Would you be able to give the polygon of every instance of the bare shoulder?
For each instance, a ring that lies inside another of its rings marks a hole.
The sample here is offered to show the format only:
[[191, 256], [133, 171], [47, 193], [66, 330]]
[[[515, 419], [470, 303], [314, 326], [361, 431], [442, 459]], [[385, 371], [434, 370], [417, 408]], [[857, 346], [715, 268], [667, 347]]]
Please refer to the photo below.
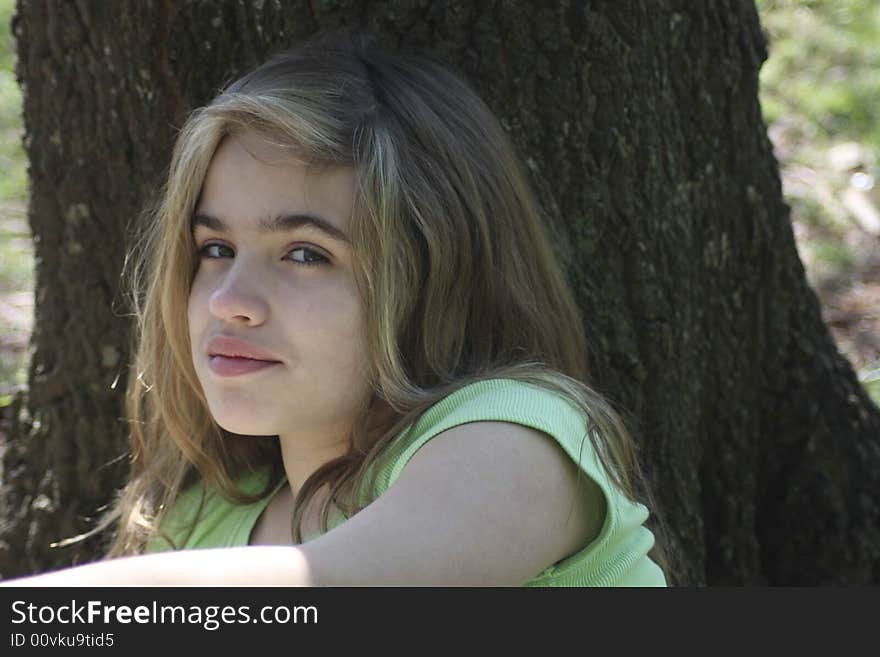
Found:
[[[523, 541], [540, 540], [553, 554], [549, 565], [577, 551], [598, 535], [604, 516], [604, 496], [596, 483], [582, 472], [571, 458], [551, 436], [532, 428], [514, 423], [482, 421], [460, 425], [437, 436], [417, 452], [399, 477], [420, 478], [428, 482], [438, 475], [442, 478], [452, 475], [463, 494], [474, 495], [496, 504], [486, 512], [486, 523], [511, 523]], [[443, 485], [437, 480], [435, 486]]]
[[[395, 482], [379, 499], [342, 525], [303, 548], [313, 553], [317, 583], [345, 576], [339, 565], [354, 560], [349, 566], [368, 570], [377, 582], [444, 585], [520, 585], [535, 576], [550, 565], [584, 547], [598, 534], [604, 514], [604, 499], [598, 487], [582, 473], [553, 438], [537, 430], [513, 423], [480, 421], [457, 426], [435, 436], [414, 455]], [[346, 552], [356, 544], [360, 547], [357, 559]]]

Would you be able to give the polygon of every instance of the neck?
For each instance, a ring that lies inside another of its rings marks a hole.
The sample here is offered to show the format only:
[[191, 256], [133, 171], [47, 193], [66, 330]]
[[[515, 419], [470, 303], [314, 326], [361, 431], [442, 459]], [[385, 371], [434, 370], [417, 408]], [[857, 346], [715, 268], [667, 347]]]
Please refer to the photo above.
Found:
[[[296, 495], [305, 481], [319, 468], [330, 461], [348, 453], [350, 431], [337, 429], [335, 433], [320, 436], [297, 434], [285, 434], [279, 436], [284, 468], [292, 493]], [[367, 421], [367, 430], [373, 440], [391, 426], [397, 415], [385, 402], [374, 400]]]
[[294, 495], [299, 491], [305, 481], [324, 464], [347, 453], [348, 447], [348, 440], [346, 435], [319, 442], [305, 440], [302, 436], [294, 434], [279, 436], [282, 455], [282, 459], [287, 480]]

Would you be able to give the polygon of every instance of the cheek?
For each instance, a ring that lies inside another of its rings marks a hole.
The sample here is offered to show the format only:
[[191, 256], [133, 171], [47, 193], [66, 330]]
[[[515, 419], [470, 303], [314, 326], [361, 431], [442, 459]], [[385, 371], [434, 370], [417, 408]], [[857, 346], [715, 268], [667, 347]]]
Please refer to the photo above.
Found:
[[[189, 294], [187, 310], [187, 317], [190, 337], [194, 338], [203, 324], [207, 307], [205, 295], [202, 289], [194, 282]], [[192, 344], [195, 345], [195, 339]]]
[[365, 352], [366, 338], [366, 328], [364, 314], [360, 304], [360, 297], [352, 290], [338, 288], [332, 291], [328, 290], [314, 295], [309, 295], [309, 300], [301, 299], [299, 305], [300, 317], [313, 318], [309, 329], [317, 333], [316, 337], [323, 345], [324, 357], [331, 358], [340, 363], [349, 363], [353, 360], [360, 360]]
[[369, 360], [368, 353], [367, 327], [363, 310], [360, 306], [360, 298], [355, 298], [346, 316], [342, 321], [342, 331], [341, 340], [347, 347], [345, 351], [352, 366], [360, 372], [366, 372], [367, 364]]
[[364, 313], [361, 307], [359, 297], [351, 290], [345, 290], [344, 302], [339, 305], [337, 317], [335, 319], [335, 324], [339, 329], [340, 334], [348, 338], [361, 342], [365, 340], [365, 328]]

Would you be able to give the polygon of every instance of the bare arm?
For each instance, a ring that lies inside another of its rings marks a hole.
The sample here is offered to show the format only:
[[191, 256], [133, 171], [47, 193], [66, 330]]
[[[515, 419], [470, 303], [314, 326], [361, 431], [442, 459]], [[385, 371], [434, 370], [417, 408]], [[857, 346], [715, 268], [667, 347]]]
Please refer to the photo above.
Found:
[[0, 586], [108, 586], [241, 585], [311, 586], [307, 564], [299, 548], [292, 546], [254, 546], [246, 547], [188, 550], [119, 558], [60, 570], [40, 575], [1, 582]]
[[538, 574], [541, 570], [585, 545], [597, 507], [596, 490], [576, 485], [576, 468], [559, 446], [546, 434], [518, 425], [500, 422], [476, 422], [455, 427], [435, 437], [417, 452], [393, 486], [371, 505], [335, 529], [299, 547], [257, 546], [163, 553], [119, 559], [8, 582], [12, 585], [55, 586], [120, 585], [197, 585], [201, 584], [317, 586], [356, 585], [519, 585]]

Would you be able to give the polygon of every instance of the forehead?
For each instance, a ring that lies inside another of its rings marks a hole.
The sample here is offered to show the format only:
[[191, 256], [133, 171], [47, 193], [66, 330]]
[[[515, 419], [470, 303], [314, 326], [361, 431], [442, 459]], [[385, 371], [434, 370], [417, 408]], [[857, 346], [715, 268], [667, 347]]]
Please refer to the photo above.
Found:
[[345, 166], [310, 166], [297, 157], [291, 149], [270, 143], [256, 135], [227, 135], [215, 151], [204, 181], [195, 215], [217, 217], [230, 229], [242, 228], [265, 229], [267, 222], [277, 217], [295, 215], [313, 215], [326, 220], [341, 233], [347, 234], [354, 202], [355, 182], [353, 168]]

